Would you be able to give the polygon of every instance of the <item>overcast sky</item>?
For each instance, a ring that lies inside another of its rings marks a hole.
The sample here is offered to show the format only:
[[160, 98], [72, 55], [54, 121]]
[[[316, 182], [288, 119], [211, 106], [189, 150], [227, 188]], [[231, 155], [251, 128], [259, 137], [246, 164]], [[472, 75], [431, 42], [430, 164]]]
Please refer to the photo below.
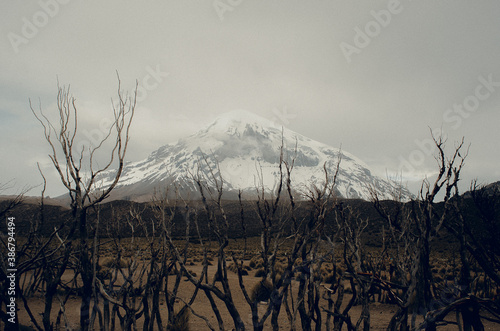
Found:
[[[70, 84], [79, 109], [81, 128], [96, 137], [101, 124], [111, 117], [111, 98], [116, 96], [118, 71], [124, 89], [132, 91], [136, 80], [140, 87], [140, 99], [133, 124], [128, 161], [144, 159], [156, 148], [197, 131], [219, 114], [235, 109], [244, 109], [278, 122], [308, 137], [345, 150], [363, 159], [378, 176], [394, 175], [402, 171], [404, 180], [413, 181], [435, 173], [436, 165], [429, 143], [429, 129], [442, 130], [448, 137], [447, 147], [450, 152], [463, 136], [470, 149], [463, 175], [465, 186], [475, 177], [481, 184], [500, 180], [499, 128], [500, 114], [500, 1], [350, 1], [187, 0], [177, 1], [94, 1], [42, 0], [37, 1], [2, 1], [0, 5], [0, 153], [1, 183], [11, 183], [11, 192], [41, 183], [36, 166], [37, 160], [49, 179], [48, 194], [53, 195], [64, 193], [47, 158], [49, 151], [40, 126], [29, 109], [28, 98], [49, 114], [54, 114], [58, 80], [61, 85]], [[28, 194], [39, 195], [38, 187]]]

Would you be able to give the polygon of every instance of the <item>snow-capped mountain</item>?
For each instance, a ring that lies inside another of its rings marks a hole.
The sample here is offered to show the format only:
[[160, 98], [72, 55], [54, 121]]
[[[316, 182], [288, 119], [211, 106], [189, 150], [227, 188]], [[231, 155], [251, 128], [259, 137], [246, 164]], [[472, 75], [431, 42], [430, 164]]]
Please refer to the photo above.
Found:
[[[372, 175], [367, 165], [351, 154], [313, 140], [275, 124], [271, 121], [246, 111], [238, 110], [221, 115], [206, 128], [177, 142], [165, 145], [150, 154], [147, 159], [126, 164], [118, 185], [111, 194], [115, 198], [138, 200], [148, 200], [155, 188], [160, 189], [176, 181], [183, 193], [196, 191], [192, 181], [193, 176], [201, 175], [210, 178], [211, 173], [222, 176], [224, 191], [227, 197], [241, 189], [248, 197], [256, 193], [256, 187], [263, 187], [270, 192], [275, 189], [279, 178], [280, 149], [283, 145], [283, 158], [288, 161], [294, 160], [291, 178], [294, 192], [305, 192], [314, 185], [319, 186], [325, 182], [325, 167], [329, 176], [333, 176], [340, 156], [341, 161], [336, 184], [336, 193], [346, 198], [370, 199], [369, 187], [377, 188], [383, 198], [392, 198], [391, 194], [396, 188], [393, 183]], [[102, 179], [103, 188], [108, 185], [115, 171], [109, 171]], [[403, 189], [403, 196], [410, 197], [409, 192]]]

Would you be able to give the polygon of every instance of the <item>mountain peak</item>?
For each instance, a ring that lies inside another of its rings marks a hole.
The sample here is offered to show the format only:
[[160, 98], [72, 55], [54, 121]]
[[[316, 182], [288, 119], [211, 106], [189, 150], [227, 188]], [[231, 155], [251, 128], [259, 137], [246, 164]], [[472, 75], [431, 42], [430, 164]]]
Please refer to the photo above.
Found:
[[221, 114], [216, 118], [216, 122], [218, 120], [227, 120], [244, 122], [249, 123], [257, 122], [272, 123], [271, 121], [253, 112], [248, 111], [243, 109], [236, 109]]
[[244, 130], [247, 126], [254, 127], [258, 126], [258, 127], [279, 129], [272, 121], [254, 113], [246, 110], [241, 109], [237, 109], [224, 113], [220, 114], [209, 126], [206, 130], [217, 129], [226, 130], [232, 128]]
[[[255, 190], [256, 185], [261, 185], [271, 193], [279, 178], [280, 151], [285, 159], [294, 159], [294, 167], [291, 178], [295, 191], [305, 191], [313, 185], [321, 186], [325, 179], [325, 168], [329, 177], [335, 173], [339, 158], [342, 159], [337, 179], [336, 190], [340, 197], [369, 199], [371, 187], [382, 191], [384, 198], [390, 198], [390, 194], [395, 188], [393, 184], [373, 175], [362, 161], [349, 153], [313, 140], [287, 129], [283, 129], [272, 121], [249, 111], [241, 110], [234, 110], [220, 115], [206, 128], [175, 143], [166, 145], [155, 151], [145, 160], [130, 163], [125, 166], [119, 183], [115, 189], [115, 193], [133, 199], [139, 196], [147, 196], [157, 188], [173, 182], [180, 183], [187, 192], [192, 192], [192, 174], [212, 174], [215, 168], [222, 178], [227, 192], [243, 191], [252, 194]], [[111, 184], [104, 178], [103, 187]]]

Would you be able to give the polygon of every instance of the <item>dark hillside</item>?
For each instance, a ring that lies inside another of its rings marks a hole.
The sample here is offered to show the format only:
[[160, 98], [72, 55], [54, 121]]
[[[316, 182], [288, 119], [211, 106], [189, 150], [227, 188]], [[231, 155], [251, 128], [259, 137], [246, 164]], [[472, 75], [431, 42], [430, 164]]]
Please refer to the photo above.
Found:
[[[100, 219], [98, 235], [102, 237], [130, 237], [132, 233], [136, 236], [143, 236], [147, 233], [151, 234], [153, 230], [153, 223], [158, 217], [152, 204], [119, 200], [101, 204], [98, 209], [91, 209], [89, 213], [90, 224], [94, 224], [98, 214]], [[24, 202], [9, 213], [16, 217], [16, 234], [22, 236], [27, 235], [36, 222], [40, 222], [39, 233], [45, 236], [49, 235], [55, 228], [71, 222], [70, 209], [59, 206], [48, 205], [44, 206], [44, 219], [41, 223], [40, 206], [32, 200]], [[241, 215], [241, 207], [238, 201], [229, 200], [224, 202], [223, 206], [229, 225], [228, 231], [231, 238], [240, 238], [244, 236], [251, 237], [260, 235], [261, 223], [258, 214], [256, 201], [243, 201], [243, 221]], [[337, 205], [343, 208], [351, 207], [357, 217], [368, 219], [369, 224], [364, 234], [364, 243], [369, 246], [376, 247], [382, 247], [382, 233], [388, 229], [387, 222], [379, 215], [372, 202], [354, 199], [337, 200]], [[191, 226], [191, 237], [197, 237], [193, 221], [197, 219], [201, 235], [207, 238], [210, 232], [207, 215], [200, 201], [190, 201], [190, 205], [195, 208], [188, 214]], [[170, 205], [165, 208], [165, 218], [170, 218], [173, 212], [173, 237], [185, 237], [186, 225], [186, 216], [185, 207]], [[310, 205], [303, 201], [296, 204], [296, 219], [307, 221], [310, 216]], [[455, 241], [453, 237], [443, 230], [440, 238], [435, 245], [442, 249]], [[325, 225], [325, 231], [335, 231], [336, 226], [334, 209], [326, 216]], [[471, 222], [481, 217], [474, 210], [472, 203], [469, 205], [471, 211], [468, 216]], [[279, 217], [288, 218], [286, 208], [281, 208], [274, 217], [277, 224]], [[215, 223], [222, 226], [222, 216], [213, 205]], [[392, 201], [383, 201], [383, 205], [390, 209], [396, 207], [397, 203]], [[1, 222], [0, 231], [5, 232], [5, 223]], [[0, 207], [8, 202], [0, 201]], [[89, 229], [93, 234], [93, 228]], [[483, 228], [482, 233], [487, 232]]]

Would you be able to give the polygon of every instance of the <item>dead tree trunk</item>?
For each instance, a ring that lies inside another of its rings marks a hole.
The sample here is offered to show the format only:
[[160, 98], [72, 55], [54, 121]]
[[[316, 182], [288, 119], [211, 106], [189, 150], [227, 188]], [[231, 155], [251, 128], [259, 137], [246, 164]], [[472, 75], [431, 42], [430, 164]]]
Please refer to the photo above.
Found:
[[[123, 96], [118, 77], [118, 105], [113, 107], [114, 120], [102, 139], [97, 146], [84, 146], [80, 151], [77, 140], [78, 124], [78, 114], [75, 99], [69, 94], [69, 88], [58, 88], [57, 104], [59, 119], [59, 128], [55, 127], [42, 110], [36, 111], [30, 103], [31, 110], [44, 129], [44, 136], [52, 151], [49, 156], [60, 177], [61, 181], [68, 191], [70, 197], [73, 220], [78, 225], [79, 235], [73, 239], [79, 239], [79, 249], [80, 266], [79, 271], [83, 284], [80, 317], [80, 326], [83, 331], [89, 330], [90, 305], [93, 283], [90, 249], [88, 245], [87, 221], [87, 210], [105, 199], [117, 184], [123, 170], [125, 156], [129, 140], [129, 130], [135, 109], [137, 89], [133, 97]], [[107, 140], [112, 136], [113, 128], [115, 132], [115, 140], [112, 145], [108, 161], [103, 167], [95, 169], [96, 163], [94, 159], [96, 154]], [[117, 163], [118, 167], [109, 186], [100, 191], [97, 185], [101, 175]]]

